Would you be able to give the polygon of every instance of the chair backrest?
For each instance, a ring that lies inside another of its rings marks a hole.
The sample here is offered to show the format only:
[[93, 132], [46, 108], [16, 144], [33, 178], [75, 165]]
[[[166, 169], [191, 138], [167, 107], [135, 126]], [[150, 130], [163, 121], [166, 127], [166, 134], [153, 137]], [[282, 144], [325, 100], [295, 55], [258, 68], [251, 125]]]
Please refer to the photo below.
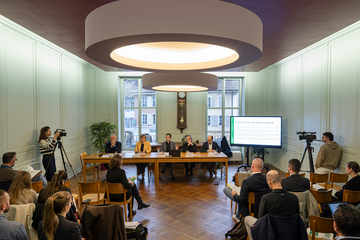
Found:
[[64, 187], [70, 188], [70, 183], [71, 182], [67, 181], [64, 183]]
[[310, 173], [310, 179], [309, 179], [311, 183], [311, 188], [312, 188], [314, 183], [321, 183], [325, 182], [325, 189], [327, 189], [328, 175], [329, 174], [324, 174]]
[[40, 193], [40, 192], [43, 188], [43, 183], [42, 181], [38, 181], [36, 182], [32, 182], [32, 189], [38, 193]]
[[106, 181], [105, 180], [105, 185], [107, 197], [107, 198], [110, 203], [110, 199], [109, 194], [124, 194], [124, 203], [126, 200], [126, 194], [128, 190], [120, 183], [110, 183]]
[[248, 199], [249, 211], [249, 215], [254, 217], [254, 212], [251, 211], [251, 208], [252, 204], [255, 204], [255, 193], [253, 192], [249, 192], [248, 195]]
[[356, 203], [360, 202], [360, 191], [356, 191], [348, 190], [344, 189], [343, 194], [343, 201], [350, 203]]
[[312, 240], [315, 240], [315, 232], [328, 233], [335, 233], [335, 231], [333, 227], [333, 219], [331, 218], [324, 218], [311, 215], [310, 218], [310, 229], [312, 232]]
[[98, 204], [100, 204], [100, 193], [101, 181], [91, 182], [80, 182], [80, 181], [78, 182], [79, 186], [79, 193], [80, 201], [83, 202], [83, 194], [93, 193], [97, 193]]
[[340, 174], [331, 172], [330, 175], [330, 184], [331, 184], [330, 188], [333, 188], [333, 184], [336, 183], [347, 183], [348, 179], [348, 175], [346, 174]]
[[81, 164], [82, 168], [84, 168], [84, 158], [87, 157], [87, 153], [85, 152], [81, 153], [80, 152], [80, 156]]
[[331, 189], [326, 191], [319, 191], [312, 189], [311, 188], [311, 192], [314, 197], [319, 204], [324, 203], [330, 202], [331, 200], [332, 195], [332, 191]]
[[[302, 177], [305, 177], [305, 173], [300, 173], [298, 174]], [[289, 177], [290, 175], [287, 171], [285, 174], [285, 177]]]

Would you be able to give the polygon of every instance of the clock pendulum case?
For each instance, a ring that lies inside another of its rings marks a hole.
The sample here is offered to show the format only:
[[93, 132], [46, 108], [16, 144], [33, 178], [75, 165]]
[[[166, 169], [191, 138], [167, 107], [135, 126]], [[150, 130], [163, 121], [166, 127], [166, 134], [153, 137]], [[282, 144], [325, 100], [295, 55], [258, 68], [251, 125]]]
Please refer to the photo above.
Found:
[[177, 95], [177, 129], [178, 127], [181, 131], [182, 134], [183, 130], [184, 129], [188, 126], [186, 126], [186, 92], [178, 92]]

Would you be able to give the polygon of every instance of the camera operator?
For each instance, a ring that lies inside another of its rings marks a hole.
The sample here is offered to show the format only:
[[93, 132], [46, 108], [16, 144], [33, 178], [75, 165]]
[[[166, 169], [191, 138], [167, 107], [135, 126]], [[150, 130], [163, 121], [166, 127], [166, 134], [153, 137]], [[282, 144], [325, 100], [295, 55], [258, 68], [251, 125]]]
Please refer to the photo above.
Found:
[[334, 140], [333, 142], [334, 137], [332, 133], [330, 132], [325, 132], [324, 134], [323, 132], [322, 140], [325, 144], [321, 146], [316, 159], [315, 168], [316, 168], [315, 173], [322, 174], [324, 174], [332, 172], [338, 167], [341, 161], [342, 155], [343, 150], [342, 149]]
[[56, 171], [55, 159], [53, 154], [56, 141], [60, 134], [61, 133], [57, 132], [54, 135], [53, 141], [48, 138], [50, 137], [52, 133], [49, 126], [44, 126], [40, 131], [39, 140], [38, 145], [39, 143], [39, 148], [40, 152], [43, 156], [43, 160], [42, 161], [46, 174], [45, 176], [48, 182], [50, 182]]

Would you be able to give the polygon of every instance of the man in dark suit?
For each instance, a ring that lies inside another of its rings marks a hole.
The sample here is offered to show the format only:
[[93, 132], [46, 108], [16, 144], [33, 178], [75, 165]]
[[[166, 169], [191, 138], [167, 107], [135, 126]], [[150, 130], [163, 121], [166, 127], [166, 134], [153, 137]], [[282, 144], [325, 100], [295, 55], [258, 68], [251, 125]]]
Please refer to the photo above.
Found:
[[[197, 148], [196, 144], [192, 143], [192, 139], [191, 135], [187, 135], [186, 139], [186, 143], [182, 145], [182, 151], [185, 152], [189, 151], [190, 152], [197, 152]], [[191, 162], [189, 168], [189, 164], [187, 161], [184, 165], [186, 171], [186, 175], [194, 176], [193, 169], [194, 168], [196, 164], [195, 162]]]
[[[222, 151], [219, 145], [215, 142], [213, 142], [213, 136], [209, 135], [207, 138], [207, 141], [203, 143], [202, 148], [201, 146], [200, 152], [220, 152]], [[210, 163], [204, 163], [204, 167], [209, 169], [210, 177], [212, 178], [213, 176], [213, 172], [215, 175], [215, 170], [216, 162], [212, 162]]]
[[[122, 145], [121, 142], [117, 141], [117, 138], [115, 134], [112, 134], [110, 137], [110, 142], [107, 143], [105, 147], [105, 152], [108, 153], [121, 153], [122, 149]], [[109, 163], [105, 163], [103, 164], [105, 168], [109, 169], [108, 164]]]
[[334, 229], [337, 234], [337, 236], [343, 240], [358, 239], [360, 239], [360, 212], [356, 210], [356, 209], [353, 205], [349, 204], [340, 204], [337, 209], [334, 213], [333, 217], [334, 221], [333, 225]]
[[[160, 148], [157, 149], [161, 151], [162, 152], [168, 152], [171, 150], [178, 150], [178, 146], [174, 143], [176, 142], [171, 141], [171, 137], [172, 137], [170, 133], [167, 133], [166, 136], [166, 141], [162, 143], [161, 144]], [[161, 173], [164, 173], [167, 168], [169, 169], [171, 176], [172, 181], [175, 181], [175, 178], [173, 174], [172, 163], [166, 163], [164, 168], [161, 171]]]
[[310, 190], [310, 183], [309, 179], [306, 178], [299, 175], [299, 173], [301, 165], [299, 160], [297, 159], [291, 159], [288, 164], [288, 167], [289, 177], [282, 179], [281, 183], [282, 187], [286, 189], [291, 192], [303, 192], [307, 190]]
[[248, 204], [247, 200], [249, 192], [255, 192], [270, 191], [269, 187], [266, 180], [266, 176], [262, 175], [263, 164], [263, 160], [259, 158], [255, 158], [252, 162], [251, 169], [252, 173], [253, 174], [242, 182], [242, 186], [239, 194], [235, 191], [231, 191], [230, 187], [225, 187], [223, 191], [224, 191], [225, 195], [234, 201], [237, 202], [239, 207], [236, 215], [233, 215], [233, 219], [236, 221], [240, 221], [240, 215], [244, 217], [249, 215]]

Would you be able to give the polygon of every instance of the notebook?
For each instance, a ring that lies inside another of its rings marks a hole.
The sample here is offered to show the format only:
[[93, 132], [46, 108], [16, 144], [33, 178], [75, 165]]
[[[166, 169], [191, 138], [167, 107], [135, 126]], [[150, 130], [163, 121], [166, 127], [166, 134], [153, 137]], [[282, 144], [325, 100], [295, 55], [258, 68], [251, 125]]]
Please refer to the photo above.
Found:
[[170, 150], [169, 152], [169, 156], [174, 157], [180, 157], [180, 152], [182, 151], [178, 150]]

